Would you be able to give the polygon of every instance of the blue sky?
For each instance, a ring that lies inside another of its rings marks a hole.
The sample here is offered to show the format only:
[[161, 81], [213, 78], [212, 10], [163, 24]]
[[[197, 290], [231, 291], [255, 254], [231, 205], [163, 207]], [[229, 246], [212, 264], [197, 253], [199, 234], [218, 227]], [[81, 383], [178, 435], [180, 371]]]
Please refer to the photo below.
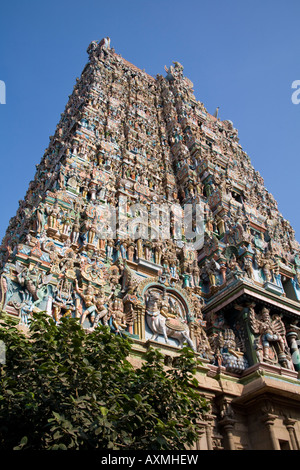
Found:
[[38, 0], [15, 0], [1, 5], [0, 52], [0, 79], [6, 83], [6, 105], [0, 105], [0, 151], [1, 173], [0, 196], [0, 240], [4, 236], [9, 220], [16, 212], [19, 200], [24, 197], [29, 183], [55, 129], [75, 82], [87, 62], [86, 50], [90, 42], [109, 35], [115, 51], [151, 75], [164, 74], [164, 65], [170, 66], [175, 60], [183, 64], [185, 75], [193, 82], [196, 98], [204, 103], [210, 113], [220, 106], [219, 119], [230, 119], [239, 131], [240, 143], [251, 159], [253, 165], [263, 176], [267, 188], [278, 201], [280, 211], [291, 223], [300, 242], [300, 218], [298, 209], [300, 154], [300, 106], [292, 103], [292, 82], [300, 79], [300, 30], [299, 26], [300, 2], [296, 0], [276, 1], [263, 0], [241, 1], [163, 0], [141, 1], [64, 0], [47, 2]]

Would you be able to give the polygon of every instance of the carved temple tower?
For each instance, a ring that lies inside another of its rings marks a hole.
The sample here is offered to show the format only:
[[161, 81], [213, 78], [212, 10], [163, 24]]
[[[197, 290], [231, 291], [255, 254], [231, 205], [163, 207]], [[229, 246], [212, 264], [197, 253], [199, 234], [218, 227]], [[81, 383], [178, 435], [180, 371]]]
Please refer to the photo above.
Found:
[[[76, 84], [29, 188], [8, 228], [1, 245], [1, 310], [19, 318], [26, 329], [33, 311], [45, 311], [58, 322], [65, 315], [77, 316], [88, 333], [100, 323], [108, 325], [114, 333], [127, 335], [134, 339], [134, 361], [139, 362], [150, 345], [160, 348], [170, 362], [185, 343], [194, 348], [202, 362], [197, 373], [201, 393], [211, 402], [211, 412], [199, 426], [198, 449], [300, 449], [300, 363], [298, 346], [300, 342], [300, 248], [289, 223], [279, 212], [275, 201], [239, 143], [238, 134], [231, 121], [222, 121], [208, 113], [203, 104], [195, 99], [192, 82], [183, 75], [183, 67], [176, 62], [166, 70], [165, 76], [151, 77], [124, 59], [111, 48], [109, 37], [99, 42], [92, 42], [88, 49], [89, 60]], [[183, 208], [189, 208], [191, 217], [183, 217]]]

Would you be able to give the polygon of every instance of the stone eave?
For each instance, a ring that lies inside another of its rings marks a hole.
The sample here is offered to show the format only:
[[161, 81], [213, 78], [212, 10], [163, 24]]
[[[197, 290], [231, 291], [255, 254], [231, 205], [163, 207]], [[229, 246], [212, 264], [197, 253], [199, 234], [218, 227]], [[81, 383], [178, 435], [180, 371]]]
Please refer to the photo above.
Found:
[[247, 297], [252, 300], [267, 303], [272, 307], [287, 312], [291, 316], [300, 318], [300, 304], [297, 302], [282, 296], [279, 296], [256, 285], [248, 283], [244, 281], [239, 281], [231, 286], [227, 286], [225, 291], [223, 290], [217, 294], [207, 303], [203, 309], [203, 313], [211, 312], [214, 313], [242, 298], [246, 299]]
[[292, 401], [300, 403], [300, 380], [296, 377], [298, 376], [297, 372], [266, 364], [258, 364], [248, 369], [244, 373], [241, 382], [244, 381], [243, 391], [240, 396], [234, 399], [234, 403], [238, 405], [246, 405], [251, 406], [259, 398], [265, 396]]

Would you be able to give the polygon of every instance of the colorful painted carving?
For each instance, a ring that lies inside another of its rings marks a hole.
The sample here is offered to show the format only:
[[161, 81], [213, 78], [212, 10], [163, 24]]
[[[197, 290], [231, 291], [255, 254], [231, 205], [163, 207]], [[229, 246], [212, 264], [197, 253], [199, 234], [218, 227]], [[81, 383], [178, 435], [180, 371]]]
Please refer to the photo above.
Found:
[[[189, 345], [208, 363], [224, 367], [228, 373], [240, 373], [257, 362], [271, 361], [278, 366], [293, 368], [286, 336], [293, 326], [297, 329], [300, 317], [300, 250], [292, 228], [278, 210], [276, 201], [264, 186], [263, 179], [251, 164], [250, 159], [239, 143], [238, 133], [229, 119], [223, 121], [208, 113], [203, 104], [195, 99], [192, 83], [184, 75], [182, 65], [177, 62], [166, 68], [166, 76], [152, 77], [125, 60], [111, 48], [109, 37], [99, 42], [93, 40], [88, 49], [89, 60], [76, 84], [24, 199], [10, 222], [1, 246], [1, 306], [27, 326], [34, 310], [44, 310], [57, 321], [64, 315], [77, 316], [88, 331], [103, 323], [117, 334], [126, 334], [143, 341], [155, 340], [176, 348]], [[269, 308], [271, 321], [265, 315], [260, 318], [250, 305], [254, 300], [258, 308]], [[191, 207], [191, 218], [180, 218], [181, 209]], [[197, 208], [201, 208], [201, 223], [193, 218]]]

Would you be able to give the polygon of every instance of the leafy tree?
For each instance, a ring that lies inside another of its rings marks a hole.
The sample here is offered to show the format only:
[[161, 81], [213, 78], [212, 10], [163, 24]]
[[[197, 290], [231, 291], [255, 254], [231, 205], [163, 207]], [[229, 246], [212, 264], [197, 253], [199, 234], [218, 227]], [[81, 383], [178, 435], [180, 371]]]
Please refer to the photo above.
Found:
[[3, 314], [0, 329], [0, 338], [6, 346], [6, 362], [1, 366], [0, 387], [0, 450], [22, 449], [35, 450], [73, 449], [158, 450], [183, 449], [195, 442], [197, 435], [197, 422], [208, 407], [197, 391], [197, 381], [194, 377], [197, 361], [192, 350], [184, 347], [175, 367], [165, 368], [162, 354], [156, 349], [150, 348], [141, 367], [135, 369], [128, 360], [131, 350], [131, 340], [111, 333], [107, 327], [99, 327], [87, 335], [76, 319], [63, 318], [58, 325], [47, 314], [35, 314], [27, 334], [17, 329], [14, 321]]

